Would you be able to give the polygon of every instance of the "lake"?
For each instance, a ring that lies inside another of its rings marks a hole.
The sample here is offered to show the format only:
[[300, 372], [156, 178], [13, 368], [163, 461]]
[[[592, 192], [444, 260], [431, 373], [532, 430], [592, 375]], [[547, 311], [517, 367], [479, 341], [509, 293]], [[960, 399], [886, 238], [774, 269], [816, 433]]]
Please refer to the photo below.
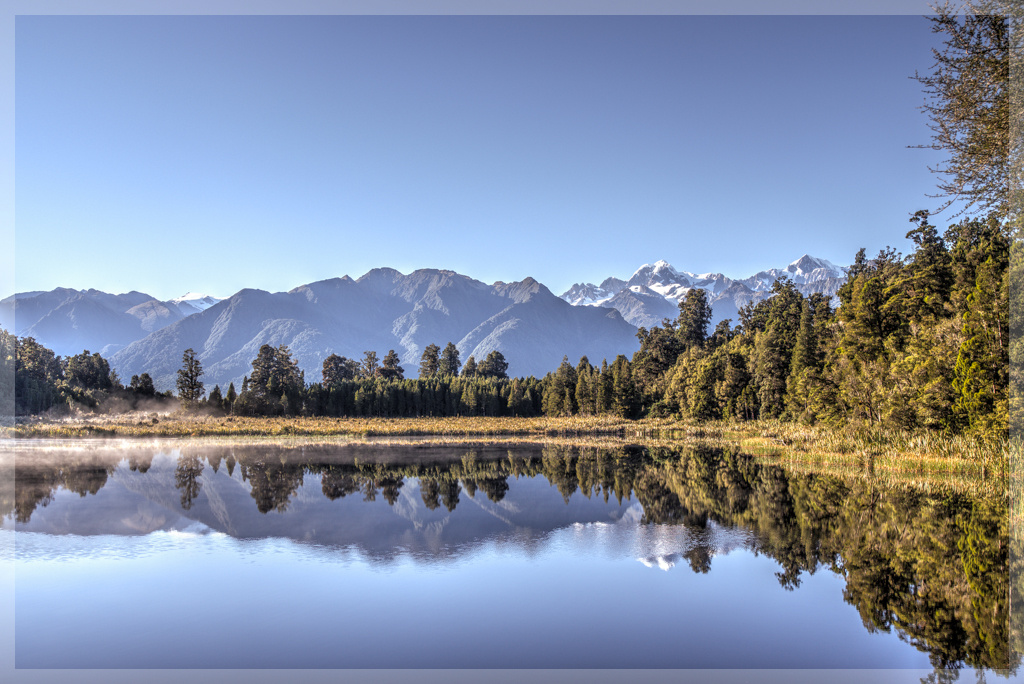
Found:
[[323, 668], [765, 669], [792, 668], [923, 670], [942, 680], [966, 671], [1018, 680], [1019, 657], [1010, 646], [1009, 531], [1006, 499], [882, 486], [868, 478], [796, 473], [730, 449], [645, 447], [358, 445], [282, 443], [246, 445], [172, 441], [136, 445], [40, 441], [19, 443], [13, 500], [4, 502], [3, 530], [15, 537], [15, 665], [20, 669]]

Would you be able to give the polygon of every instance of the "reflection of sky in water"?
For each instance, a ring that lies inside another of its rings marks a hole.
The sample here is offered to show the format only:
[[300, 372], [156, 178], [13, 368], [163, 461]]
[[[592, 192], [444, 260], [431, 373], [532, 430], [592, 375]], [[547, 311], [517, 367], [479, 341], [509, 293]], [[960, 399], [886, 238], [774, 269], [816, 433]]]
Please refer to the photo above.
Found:
[[539, 540], [530, 533], [497, 535], [434, 564], [423, 554], [394, 554], [383, 565], [354, 547], [325, 546], [280, 538], [238, 540], [199, 523], [137, 536], [62, 536], [24, 532], [16, 534], [17, 663], [19, 667], [640, 667], [927, 667], [927, 657], [890, 635], [866, 633], [855, 610], [842, 602], [842, 579], [824, 571], [814, 574], [795, 592], [784, 591], [775, 579], [776, 563], [741, 549], [744, 533], [712, 526], [701, 534], [715, 541], [712, 572], [698, 575], [682, 564], [671, 572], [658, 572], [657, 566], [683, 556], [700, 539], [683, 527], [640, 524], [640, 507], [633, 502], [615, 522], [574, 523], [548, 532]]
[[507, 478], [508, 490], [496, 498], [461, 488], [455, 510], [425, 505], [421, 481], [407, 476], [390, 505], [381, 494], [367, 502], [360, 491], [332, 500], [325, 496], [324, 476], [305, 470], [284, 511], [262, 513], [239, 469], [202, 467], [195, 501], [184, 511], [176, 479], [177, 453], [161, 453], [143, 474], [121, 463], [100, 488], [85, 496], [60, 488], [23, 523], [6, 517], [0, 536], [16, 537], [16, 655], [18, 667], [465, 668], [813, 668], [929, 668], [928, 656], [891, 633], [867, 631], [855, 607], [843, 602], [844, 579], [823, 568], [803, 576], [794, 591], [780, 587], [778, 562], [761, 553], [754, 532], [719, 524], [647, 524], [637, 497], [574, 493], [569, 498], [543, 476]]
[[636, 562], [637, 552], [660, 558], [671, 547], [674, 530], [653, 530], [623, 524], [573, 525], [551, 533], [539, 547], [487, 541], [454, 562], [433, 566], [405, 556], [385, 566], [369, 563], [357, 553], [279, 539], [239, 540], [203, 530], [160, 532], [138, 537], [65, 538], [31, 533], [17, 534], [17, 663], [19, 667], [681, 667], [798, 667], [927, 666], [927, 658], [890, 636], [865, 633], [855, 610], [841, 602], [842, 579], [819, 572], [794, 593], [782, 590], [774, 579], [775, 563], [741, 550], [716, 559], [712, 573], [658, 572]]

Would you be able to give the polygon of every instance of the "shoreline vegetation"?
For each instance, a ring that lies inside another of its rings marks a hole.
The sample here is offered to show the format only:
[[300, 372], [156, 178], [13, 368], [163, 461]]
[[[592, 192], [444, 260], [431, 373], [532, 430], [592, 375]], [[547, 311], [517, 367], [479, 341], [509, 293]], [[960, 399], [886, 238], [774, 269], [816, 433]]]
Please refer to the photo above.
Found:
[[630, 420], [606, 416], [537, 417], [362, 418], [205, 416], [180, 412], [169, 414], [145, 413], [24, 421], [2, 432], [19, 446], [28, 446], [24, 440], [67, 440], [89, 443], [119, 440], [128, 444], [156, 439], [258, 443], [292, 442], [297, 446], [310, 443], [438, 445], [499, 445], [543, 442], [582, 447], [697, 445], [731, 446], [762, 461], [773, 462], [792, 470], [843, 476], [863, 476], [891, 484], [907, 484], [926, 489], [951, 487], [957, 491], [1020, 492], [1022, 443], [1001, 438], [865, 427], [832, 428], [800, 425], [779, 420], [691, 422], [652, 418]]

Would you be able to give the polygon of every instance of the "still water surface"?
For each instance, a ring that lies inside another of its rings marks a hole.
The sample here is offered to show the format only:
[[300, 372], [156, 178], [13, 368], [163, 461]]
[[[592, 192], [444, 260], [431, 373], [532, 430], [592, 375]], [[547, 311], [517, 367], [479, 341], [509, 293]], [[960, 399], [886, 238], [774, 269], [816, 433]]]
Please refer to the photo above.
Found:
[[18, 448], [15, 497], [2, 525], [16, 531], [16, 666], [32, 668], [934, 668], [947, 676], [969, 667], [1016, 679], [1018, 658], [1009, 647], [1008, 538], [1005, 501], [881, 488], [863, 481], [792, 473], [742, 455], [710, 449], [584, 449], [529, 446], [490, 448], [331, 446], [166, 446], [126, 448], [58, 448], [41, 443]]

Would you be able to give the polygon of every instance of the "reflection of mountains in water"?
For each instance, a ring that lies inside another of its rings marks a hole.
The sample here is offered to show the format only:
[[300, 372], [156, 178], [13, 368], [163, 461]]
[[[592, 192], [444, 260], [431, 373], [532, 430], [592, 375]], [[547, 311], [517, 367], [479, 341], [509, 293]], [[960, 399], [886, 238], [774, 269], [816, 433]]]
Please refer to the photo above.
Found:
[[744, 530], [735, 528], [725, 528], [710, 520], [704, 529], [689, 530], [684, 540], [674, 540], [671, 544], [657, 543], [642, 546], [653, 549], [651, 554], [638, 557], [638, 561], [647, 567], [670, 571], [678, 565], [687, 565], [695, 572], [704, 574], [710, 572], [712, 559], [716, 556], [724, 556], [737, 549], [744, 548], [754, 548], [756, 544], [749, 533]]
[[289, 453], [239, 449], [158, 453], [147, 463], [120, 461], [116, 467], [96, 468], [81, 497], [63, 489], [40, 498], [41, 506], [19, 516], [19, 530], [59, 534], [143, 534], [157, 530], [184, 529], [196, 523], [241, 539], [277, 537], [326, 546], [353, 548], [369, 559], [383, 561], [404, 555], [432, 562], [457, 557], [484, 543], [537, 552], [553, 531], [573, 526], [599, 524], [604, 542], [639, 556], [685, 554], [694, 543], [685, 526], [637, 536], [634, 531], [643, 521], [643, 508], [636, 502], [631, 483], [585, 482], [581, 492], [577, 457], [535, 447], [518, 450], [511, 459], [506, 451], [453, 452], [419, 448], [402, 456], [401, 450], [353, 449], [341, 456], [335, 451], [329, 460], [315, 450]]
[[739, 546], [778, 562], [777, 580], [785, 589], [798, 589], [803, 575], [825, 567], [845, 578], [844, 596], [871, 630], [895, 631], [929, 655], [937, 669], [956, 669], [963, 664], [1000, 670], [1020, 662], [1009, 646], [1009, 535], [1006, 497], [931, 496], [916, 490], [881, 487], [866, 477], [840, 478], [788, 471], [728, 448], [628, 448], [609, 450], [522, 446], [464, 451], [436, 447], [402, 448], [261, 446], [257, 448], [183, 448], [180, 453], [104, 450], [18, 451], [13, 516], [4, 517], [4, 527], [53, 534], [143, 534], [155, 530], [213, 529], [242, 539], [276, 537], [358, 552], [375, 563], [408, 556], [423, 562], [448, 562], [489, 544], [533, 554], [544, 552], [547, 544], [572, 544], [580, 554], [604, 553], [664, 569], [687, 564], [694, 572], [709, 572], [714, 557]]

